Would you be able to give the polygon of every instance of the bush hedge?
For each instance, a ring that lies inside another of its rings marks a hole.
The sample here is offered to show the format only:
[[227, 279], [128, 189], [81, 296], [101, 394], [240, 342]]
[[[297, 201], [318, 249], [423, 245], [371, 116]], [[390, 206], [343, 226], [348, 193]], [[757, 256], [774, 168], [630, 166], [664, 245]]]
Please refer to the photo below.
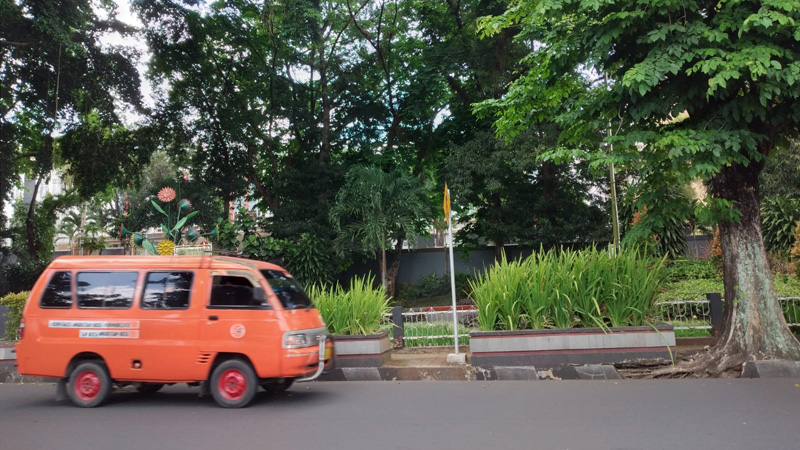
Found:
[[[424, 299], [446, 295], [450, 295], [451, 291], [451, 284], [449, 274], [441, 275], [432, 273], [422, 277], [416, 284], [405, 284], [399, 286], [394, 301], [401, 306], [419, 306], [415, 300]], [[455, 272], [456, 295], [458, 299], [468, 298], [471, 291], [470, 282], [474, 279], [470, 274], [462, 272]]]
[[5, 320], [5, 339], [10, 340], [16, 340], [23, 311], [25, 304], [30, 293], [29, 291], [8, 294], [0, 299], [0, 305], [7, 307], [9, 311], [6, 315]]

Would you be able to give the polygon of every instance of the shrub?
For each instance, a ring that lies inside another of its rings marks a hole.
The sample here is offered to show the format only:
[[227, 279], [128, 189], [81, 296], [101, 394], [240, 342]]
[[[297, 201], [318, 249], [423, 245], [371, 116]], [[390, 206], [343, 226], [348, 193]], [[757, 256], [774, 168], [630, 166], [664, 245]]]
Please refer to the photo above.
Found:
[[285, 263], [288, 270], [305, 286], [327, 284], [330, 280], [331, 268], [330, 255], [326, 248], [325, 242], [316, 236], [308, 233], [304, 233], [295, 241], [286, 245], [286, 252]]
[[412, 300], [421, 298], [420, 291], [416, 285], [412, 284], [403, 284], [398, 286], [397, 292], [394, 299], [395, 303], [400, 305], [404, 305], [408, 303]]
[[471, 293], [471, 283], [474, 279], [474, 277], [468, 273], [460, 272], [455, 272], [455, 281], [457, 298], [460, 299], [469, 297]]
[[[439, 275], [432, 273], [431, 274], [423, 276], [417, 284], [403, 284], [398, 286], [397, 292], [394, 300], [397, 304], [405, 306], [435, 306], [430, 302], [420, 302], [415, 300], [448, 295], [448, 299], [451, 291], [451, 284], [449, 274]], [[474, 278], [469, 274], [462, 272], [456, 272], [455, 277], [456, 291], [457, 299], [467, 298], [471, 292], [470, 283]]]
[[419, 297], [424, 298], [432, 297], [446, 294], [450, 292], [450, 281], [449, 276], [440, 276], [434, 273], [432, 273], [422, 277], [417, 284], [418, 292]]
[[[722, 279], [718, 277], [714, 279], [692, 279], [675, 282], [665, 285], [663, 291], [658, 294], [658, 301], [691, 300], [700, 300], [705, 299], [705, 293], [720, 293], [724, 295], [724, 288]], [[776, 294], [780, 297], [800, 297], [800, 280], [794, 277], [783, 274], [773, 274], [773, 280]]]
[[776, 251], [785, 254], [788, 252], [794, 239], [793, 235], [796, 225], [800, 219], [800, 200], [787, 197], [768, 198], [762, 204], [761, 211], [763, 236], [765, 245], [768, 250]]
[[721, 277], [713, 279], [691, 279], [679, 281], [667, 284], [658, 296], [658, 301], [670, 301], [681, 300], [685, 301], [705, 299], [705, 293], [723, 293], [723, 283]]
[[794, 236], [795, 240], [793, 245], [790, 251], [790, 261], [795, 274], [800, 276], [800, 221], [798, 221], [794, 231]]
[[665, 262], [664, 274], [666, 282], [673, 282], [691, 279], [717, 279], [720, 275], [715, 265], [712, 260], [690, 259], [676, 260]]
[[308, 290], [308, 294], [318, 309], [331, 333], [341, 335], [368, 334], [377, 333], [380, 329], [381, 322], [389, 311], [388, 301], [383, 286], [373, 289], [374, 277], [366, 276], [362, 278], [355, 277], [351, 280], [349, 289], [345, 290], [340, 286], [311, 286]]
[[29, 260], [31, 261], [21, 261], [17, 263], [8, 265], [2, 268], [5, 281], [5, 285], [0, 287], [0, 296], [8, 293], [26, 291], [31, 289], [50, 261]]
[[7, 307], [9, 310], [6, 316], [5, 331], [5, 339], [10, 340], [16, 340], [24, 307], [30, 292], [24, 290], [23, 292], [13, 293], [0, 298], [0, 305]]
[[507, 261], [505, 257], [472, 283], [472, 297], [477, 307], [481, 330], [502, 330], [607, 326], [644, 325], [651, 311], [663, 276], [663, 259], [652, 259], [637, 250], [624, 250], [616, 258], [607, 252], [593, 249], [578, 251], [569, 250], [538, 252], [525, 260]]
[[794, 265], [791, 262], [790, 255], [784, 252], [768, 251], [767, 254], [767, 260], [772, 274], [778, 274], [795, 275]]

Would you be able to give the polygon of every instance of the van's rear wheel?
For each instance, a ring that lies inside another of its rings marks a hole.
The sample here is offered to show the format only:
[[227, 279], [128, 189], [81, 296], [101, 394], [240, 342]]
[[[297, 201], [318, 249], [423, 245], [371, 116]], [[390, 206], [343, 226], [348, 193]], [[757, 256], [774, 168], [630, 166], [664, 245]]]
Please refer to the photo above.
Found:
[[295, 379], [281, 379], [283, 380], [275, 381], [263, 382], [259, 385], [267, 392], [272, 393], [279, 393], [283, 392], [289, 388], [293, 383]]
[[212, 373], [210, 386], [211, 394], [215, 401], [221, 406], [227, 408], [240, 408], [245, 406], [251, 402], [257, 390], [258, 384], [258, 380], [254, 371], [250, 364], [244, 361], [237, 359], [230, 359], [219, 364]]
[[105, 364], [92, 361], [79, 364], [70, 374], [67, 389], [67, 394], [74, 405], [81, 407], [95, 407], [100, 405], [108, 399], [112, 389], [112, 384], [111, 379]]

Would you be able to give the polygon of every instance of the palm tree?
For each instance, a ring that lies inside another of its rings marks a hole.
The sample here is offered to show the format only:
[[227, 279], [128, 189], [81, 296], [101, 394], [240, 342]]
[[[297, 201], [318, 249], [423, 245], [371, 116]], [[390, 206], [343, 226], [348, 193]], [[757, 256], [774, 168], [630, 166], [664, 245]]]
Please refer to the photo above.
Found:
[[[400, 255], [404, 240], [410, 240], [424, 234], [432, 212], [432, 208], [426, 196], [426, 192], [420, 181], [407, 173], [397, 170], [387, 173], [378, 167], [356, 166], [347, 173], [345, 183], [336, 196], [336, 203], [329, 214], [337, 234], [333, 246], [341, 255], [350, 251], [367, 254], [379, 254], [381, 279], [388, 296], [394, 295], [396, 275], [399, 269]], [[387, 273], [386, 250], [393, 240], [395, 244], [395, 256], [392, 266]]]
[[73, 248], [75, 239], [81, 232], [81, 215], [79, 211], [71, 210], [62, 218], [60, 223], [59, 223], [57, 236], [65, 236], [69, 241], [70, 250]]

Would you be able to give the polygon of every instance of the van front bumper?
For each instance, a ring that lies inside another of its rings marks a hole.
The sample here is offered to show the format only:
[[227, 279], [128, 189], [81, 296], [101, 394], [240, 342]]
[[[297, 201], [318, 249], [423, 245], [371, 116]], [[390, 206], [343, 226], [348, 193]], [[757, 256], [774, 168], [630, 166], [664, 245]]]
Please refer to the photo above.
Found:
[[324, 373], [328, 373], [334, 369], [334, 351], [331, 335], [318, 335], [318, 344], [314, 347], [309, 347], [289, 350], [286, 354], [287, 358], [284, 359], [284, 367], [287, 376], [301, 377], [295, 380], [301, 382], [312, 381], [316, 379]]

